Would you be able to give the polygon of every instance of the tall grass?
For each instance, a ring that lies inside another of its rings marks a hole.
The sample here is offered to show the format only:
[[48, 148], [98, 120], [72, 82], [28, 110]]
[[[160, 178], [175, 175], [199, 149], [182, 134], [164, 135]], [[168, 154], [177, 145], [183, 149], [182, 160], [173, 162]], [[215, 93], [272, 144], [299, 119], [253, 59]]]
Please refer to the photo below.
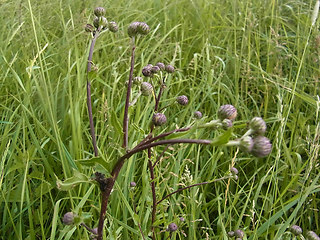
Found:
[[[170, 107], [167, 111], [170, 120], [167, 130], [190, 124], [193, 111], [200, 109], [208, 119], [215, 118], [219, 105], [231, 103], [237, 107], [239, 114], [235, 127], [243, 127], [253, 116], [262, 116], [268, 122], [268, 136], [273, 142], [273, 153], [265, 159], [257, 159], [233, 149], [178, 145], [171, 148], [159, 166], [156, 182], [159, 194], [164, 195], [180, 186], [204, 181], [223, 176], [233, 161], [240, 171], [238, 182], [225, 182], [189, 189], [165, 201], [159, 206], [160, 226], [172, 221], [177, 222], [182, 215], [186, 220], [172, 239], [227, 239], [227, 231], [243, 228], [248, 239], [280, 239], [290, 236], [286, 229], [293, 224], [298, 224], [305, 230], [320, 232], [319, 213], [319, 162], [320, 106], [319, 69], [320, 37], [318, 20], [312, 27], [311, 17], [315, 1], [276, 1], [233, 0], [227, 1], [189, 0], [121, 1], [29, 1], [3, 1], [0, 5], [1, 48], [0, 67], [0, 239], [87, 239], [90, 235], [82, 228], [63, 226], [61, 218], [65, 212], [73, 210], [87, 216], [86, 223], [95, 228], [99, 214], [99, 188], [91, 184], [83, 184], [67, 192], [58, 191], [55, 180], [70, 178], [76, 169], [90, 176], [96, 169], [81, 165], [79, 160], [93, 157], [86, 105], [85, 74], [90, 37], [82, 29], [92, 16], [92, 10], [97, 6], [106, 7], [108, 20], [116, 20], [121, 28], [116, 35], [103, 34], [98, 40], [94, 54], [94, 62], [99, 69], [92, 84], [92, 97], [99, 152], [105, 164], [104, 172], [110, 171], [121, 145], [121, 128], [126, 82], [129, 74], [130, 42], [126, 34], [127, 26], [133, 21], [145, 21], [151, 26], [149, 37], [138, 39], [136, 55], [136, 75], [146, 63], [162, 61], [173, 64], [179, 71], [168, 80], [168, 91], [164, 93], [165, 104], [181, 94], [189, 95], [190, 103], [187, 108]], [[141, 239], [136, 223], [140, 222], [143, 232], [148, 233], [151, 214], [151, 192], [145, 153], [129, 159], [121, 172], [110, 200], [106, 224], [110, 239]], [[143, 138], [152, 114], [152, 102], [141, 97], [132, 111], [129, 145]], [[134, 213], [132, 194], [127, 187], [132, 180], [137, 182], [135, 197], [138, 215]], [[214, 138], [215, 132], [197, 131], [197, 137]]]

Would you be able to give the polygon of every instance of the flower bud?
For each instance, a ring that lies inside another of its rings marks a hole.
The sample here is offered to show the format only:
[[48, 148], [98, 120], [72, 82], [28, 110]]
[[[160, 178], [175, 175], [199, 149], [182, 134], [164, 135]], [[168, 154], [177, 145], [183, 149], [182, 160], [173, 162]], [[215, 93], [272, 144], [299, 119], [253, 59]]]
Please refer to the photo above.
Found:
[[182, 222], [186, 221], [185, 220], [183, 217], [181, 217], [178, 219]]
[[108, 22], [106, 18], [102, 16], [103, 17], [95, 17], [93, 21], [93, 24], [96, 28], [103, 27], [107, 26]]
[[201, 119], [202, 117], [202, 113], [199, 111], [195, 111], [194, 113], [194, 117], [197, 119]]
[[159, 126], [164, 125], [167, 121], [167, 120], [166, 116], [162, 113], [155, 113], [153, 116], [152, 121], [155, 126]]
[[240, 229], [236, 230], [234, 232], [235, 237], [238, 238], [242, 239], [244, 236], [244, 232]]
[[218, 113], [218, 117], [222, 122], [224, 119], [228, 119], [232, 121], [236, 118], [237, 114], [237, 110], [233, 105], [227, 104], [228, 105], [223, 105], [219, 108]]
[[142, 73], [145, 77], [151, 77], [153, 75], [151, 70], [152, 68], [152, 64], [151, 66], [149, 65], [148, 65], [144, 67], [143, 66]]
[[142, 34], [140, 35], [145, 35], [149, 33], [150, 29], [148, 25], [144, 22], [139, 22], [138, 29], [137, 28], [138, 33]]
[[188, 97], [184, 95], [180, 95], [182, 96], [178, 96], [176, 99], [176, 100], [179, 104], [184, 106], [188, 104]]
[[309, 240], [320, 240], [319, 236], [314, 232], [312, 231], [308, 231], [306, 235], [306, 239]]
[[222, 128], [225, 130], [227, 130], [233, 126], [233, 124], [232, 120], [228, 119], [224, 119], [222, 122]]
[[165, 66], [164, 63], [160, 62], [159, 62], [155, 65], [159, 67], [161, 71], [165, 70]]
[[172, 232], [176, 231], [178, 228], [178, 226], [174, 223], [170, 223], [168, 226], [167, 231]]
[[140, 85], [142, 82], [143, 78], [141, 77], [137, 77], [133, 78], [133, 84], [138, 85]]
[[265, 157], [270, 154], [270, 153], [272, 149], [272, 145], [267, 137], [262, 136], [258, 136], [253, 139], [253, 147], [251, 151], [252, 155], [256, 156], [257, 157], [261, 157], [259, 158]]
[[160, 71], [160, 68], [157, 66], [153, 66], [152, 68], [151, 66], [151, 71], [152, 73], [156, 73]]
[[247, 152], [251, 152], [254, 144], [253, 139], [249, 136], [245, 136], [240, 139], [240, 143], [239, 147], [241, 151]]
[[133, 22], [129, 25], [128, 29], [128, 33], [129, 37], [133, 37], [137, 35], [138, 31], [139, 22]]
[[102, 7], [97, 7], [96, 9], [95, 7], [94, 14], [98, 17], [104, 16], [106, 12], [104, 8]]
[[98, 228], [93, 228], [91, 232], [95, 235], [98, 235]]
[[173, 66], [171, 65], [166, 65], [165, 67], [165, 71], [169, 73], [173, 73], [175, 70]]
[[74, 222], [74, 214], [71, 212], [67, 212], [63, 217], [63, 218], [62, 220], [65, 225], [72, 225]]
[[250, 121], [249, 125], [250, 129], [252, 129], [253, 130], [255, 134], [259, 135], [263, 135], [265, 133], [266, 129], [266, 124], [264, 120], [260, 117], [255, 117]]
[[153, 87], [150, 83], [146, 82], [142, 82], [141, 85], [141, 92], [143, 96], [148, 96], [152, 95], [153, 91]]
[[232, 175], [237, 175], [238, 173], [238, 172], [237, 168], [233, 167], [232, 168], [231, 166], [230, 171]]
[[230, 231], [227, 233], [230, 238], [234, 237], [234, 233], [235, 235], [234, 231]]
[[114, 33], [118, 31], [119, 28], [118, 27], [117, 23], [113, 21], [111, 21], [110, 23], [109, 21], [108, 28], [109, 30]]
[[302, 235], [302, 228], [300, 226], [296, 225], [292, 225], [289, 229], [291, 233], [292, 233], [296, 236], [300, 235], [301, 233]]
[[130, 187], [133, 188], [136, 186], [136, 182], [132, 181], [131, 183], [130, 181]]
[[94, 30], [94, 26], [90, 24], [86, 24], [85, 29], [86, 32], [93, 32]]

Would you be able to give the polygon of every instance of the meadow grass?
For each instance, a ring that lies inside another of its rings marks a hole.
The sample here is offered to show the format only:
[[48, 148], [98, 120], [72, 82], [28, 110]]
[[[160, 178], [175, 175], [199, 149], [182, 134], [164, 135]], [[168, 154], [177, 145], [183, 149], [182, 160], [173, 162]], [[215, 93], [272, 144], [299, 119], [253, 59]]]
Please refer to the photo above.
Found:
[[[155, 179], [159, 198], [183, 185], [198, 183], [224, 176], [232, 163], [239, 169], [239, 180], [223, 182], [192, 188], [173, 196], [159, 205], [156, 224], [165, 228], [169, 222], [179, 223], [179, 230], [170, 239], [228, 239], [226, 232], [240, 228], [245, 231], [247, 239], [292, 239], [287, 227], [293, 224], [300, 225], [304, 231], [312, 230], [320, 234], [319, 211], [320, 199], [319, 176], [320, 90], [319, 86], [320, 36], [318, 20], [312, 27], [311, 17], [315, 1], [307, 0], [235, 1], [202, 0], [106, 1], [11, 1], [3, 0], [0, 4], [1, 51], [0, 68], [0, 239], [89, 239], [89, 234], [84, 228], [62, 225], [61, 218], [65, 212], [76, 211], [86, 217], [85, 222], [92, 227], [96, 227], [100, 208], [99, 188], [91, 182], [82, 184], [68, 191], [58, 191], [56, 184], [57, 179], [63, 180], [74, 176], [76, 171], [91, 177], [97, 168], [108, 173], [122, 151], [121, 146], [123, 109], [130, 62], [130, 41], [126, 32], [131, 21], [146, 21], [152, 30], [146, 37], [137, 39], [135, 74], [140, 73], [143, 66], [160, 61], [173, 64], [178, 70], [168, 80], [163, 105], [174, 101], [175, 97], [183, 94], [189, 96], [190, 104], [183, 109], [175, 105], [167, 109], [168, 124], [158, 132], [185, 126], [191, 123], [193, 111], [200, 110], [208, 120], [216, 118], [217, 110], [221, 104], [232, 104], [239, 110], [235, 127], [236, 133], [244, 133], [247, 121], [256, 116], [264, 117], [268, 126], [267, 135], [273, 143], [272, 155], [259, 159], [231, 148], [190, 145], [176, 145], [171, 147], [158, 166]], [[145, 152], [128, 159], [120, 174], [109, 202], [106, 225], [109, 239], [141, 239], [137, 223], [141, 224], [142, 231], [147, 235], [150, 230], [152, 198]], [[119, 23], [119, 32], [115, 34], [104, 33], [97, 41], [93, 61], [99, 68], [92, 83], [93, 110], [101, 165], [95, 168], [80, 164], [93, 156], [86, 104], [86, 68], [90, 36], [84, 32], [84, 26], [93, 19], [92, 10], [98, 6], [106, 7], [108, 19]], [[129, 146], [133, 146], [147, 134], [153, 107], [152, 98], [139, 98], [134, 108], [130, 109]], [[199, 130], [192, 136], [210, 139], [219, 136], [219, 132]], [[133, 209], [133, 195], [128, 186], [131, 181], [137, 182], [134, 198], [138, 213]], [[179, 217], [185, 217], [185, 222], [179, 222]], [[133, 97], [138, 90], [133, 89]]]

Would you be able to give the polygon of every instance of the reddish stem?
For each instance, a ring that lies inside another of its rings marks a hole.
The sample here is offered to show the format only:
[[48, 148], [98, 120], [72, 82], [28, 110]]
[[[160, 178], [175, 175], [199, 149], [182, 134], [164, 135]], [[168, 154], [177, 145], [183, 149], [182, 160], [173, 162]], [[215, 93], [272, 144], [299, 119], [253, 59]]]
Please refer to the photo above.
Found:
[[125, 106], [124, 112], [123, 127], [123, 147], [126, 149], [128, 146], [128, 128], [129, 118], [128, 113], [130, 102], [130, 97], [132, 85], [133, 74], [134, 66], [135, 46], [134, 42], [135, 40], [133, 36], [132, 41], [133, 45], [132, 48], [131, 61], [131, 65], [130, 69], [128, 85], [127, 90]]

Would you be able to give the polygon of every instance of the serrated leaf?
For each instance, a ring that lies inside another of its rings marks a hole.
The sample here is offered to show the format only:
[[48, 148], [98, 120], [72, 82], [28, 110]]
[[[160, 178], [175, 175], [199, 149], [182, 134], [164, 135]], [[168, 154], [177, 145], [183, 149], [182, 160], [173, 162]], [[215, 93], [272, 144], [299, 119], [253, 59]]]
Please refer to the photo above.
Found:
[[214, 139], [213, 140], [211, 144], [211, 145], [216, 146], [220, 146], [226, 144], [230, 139], [232, 135], [232, 128], [229, 128], [226, 132]]
[[56, 185], [57, 183], [57, 188], [62, 191], [66, 191], [70, 190], [76, 186], [82, 183], [85, 183], [92, 182], [92, 181], [89, 177], [84, 174], [81, 173], [77, 171], [75, 171], [73, 172], [74, 176], [65, 180], [66, 181], [62, 181], [58, 179], [57, 178]]
[[104, 159], [101, 157], [95, 157], [88, 159], [84, 159], [76, 160], [75, 162], [79, 163], [84, 166], [90, 167], [94, 167], [97, 164], [101, 165], [101, 166], [107, 170], [108, 170], [108, 164], [105, 159]]

